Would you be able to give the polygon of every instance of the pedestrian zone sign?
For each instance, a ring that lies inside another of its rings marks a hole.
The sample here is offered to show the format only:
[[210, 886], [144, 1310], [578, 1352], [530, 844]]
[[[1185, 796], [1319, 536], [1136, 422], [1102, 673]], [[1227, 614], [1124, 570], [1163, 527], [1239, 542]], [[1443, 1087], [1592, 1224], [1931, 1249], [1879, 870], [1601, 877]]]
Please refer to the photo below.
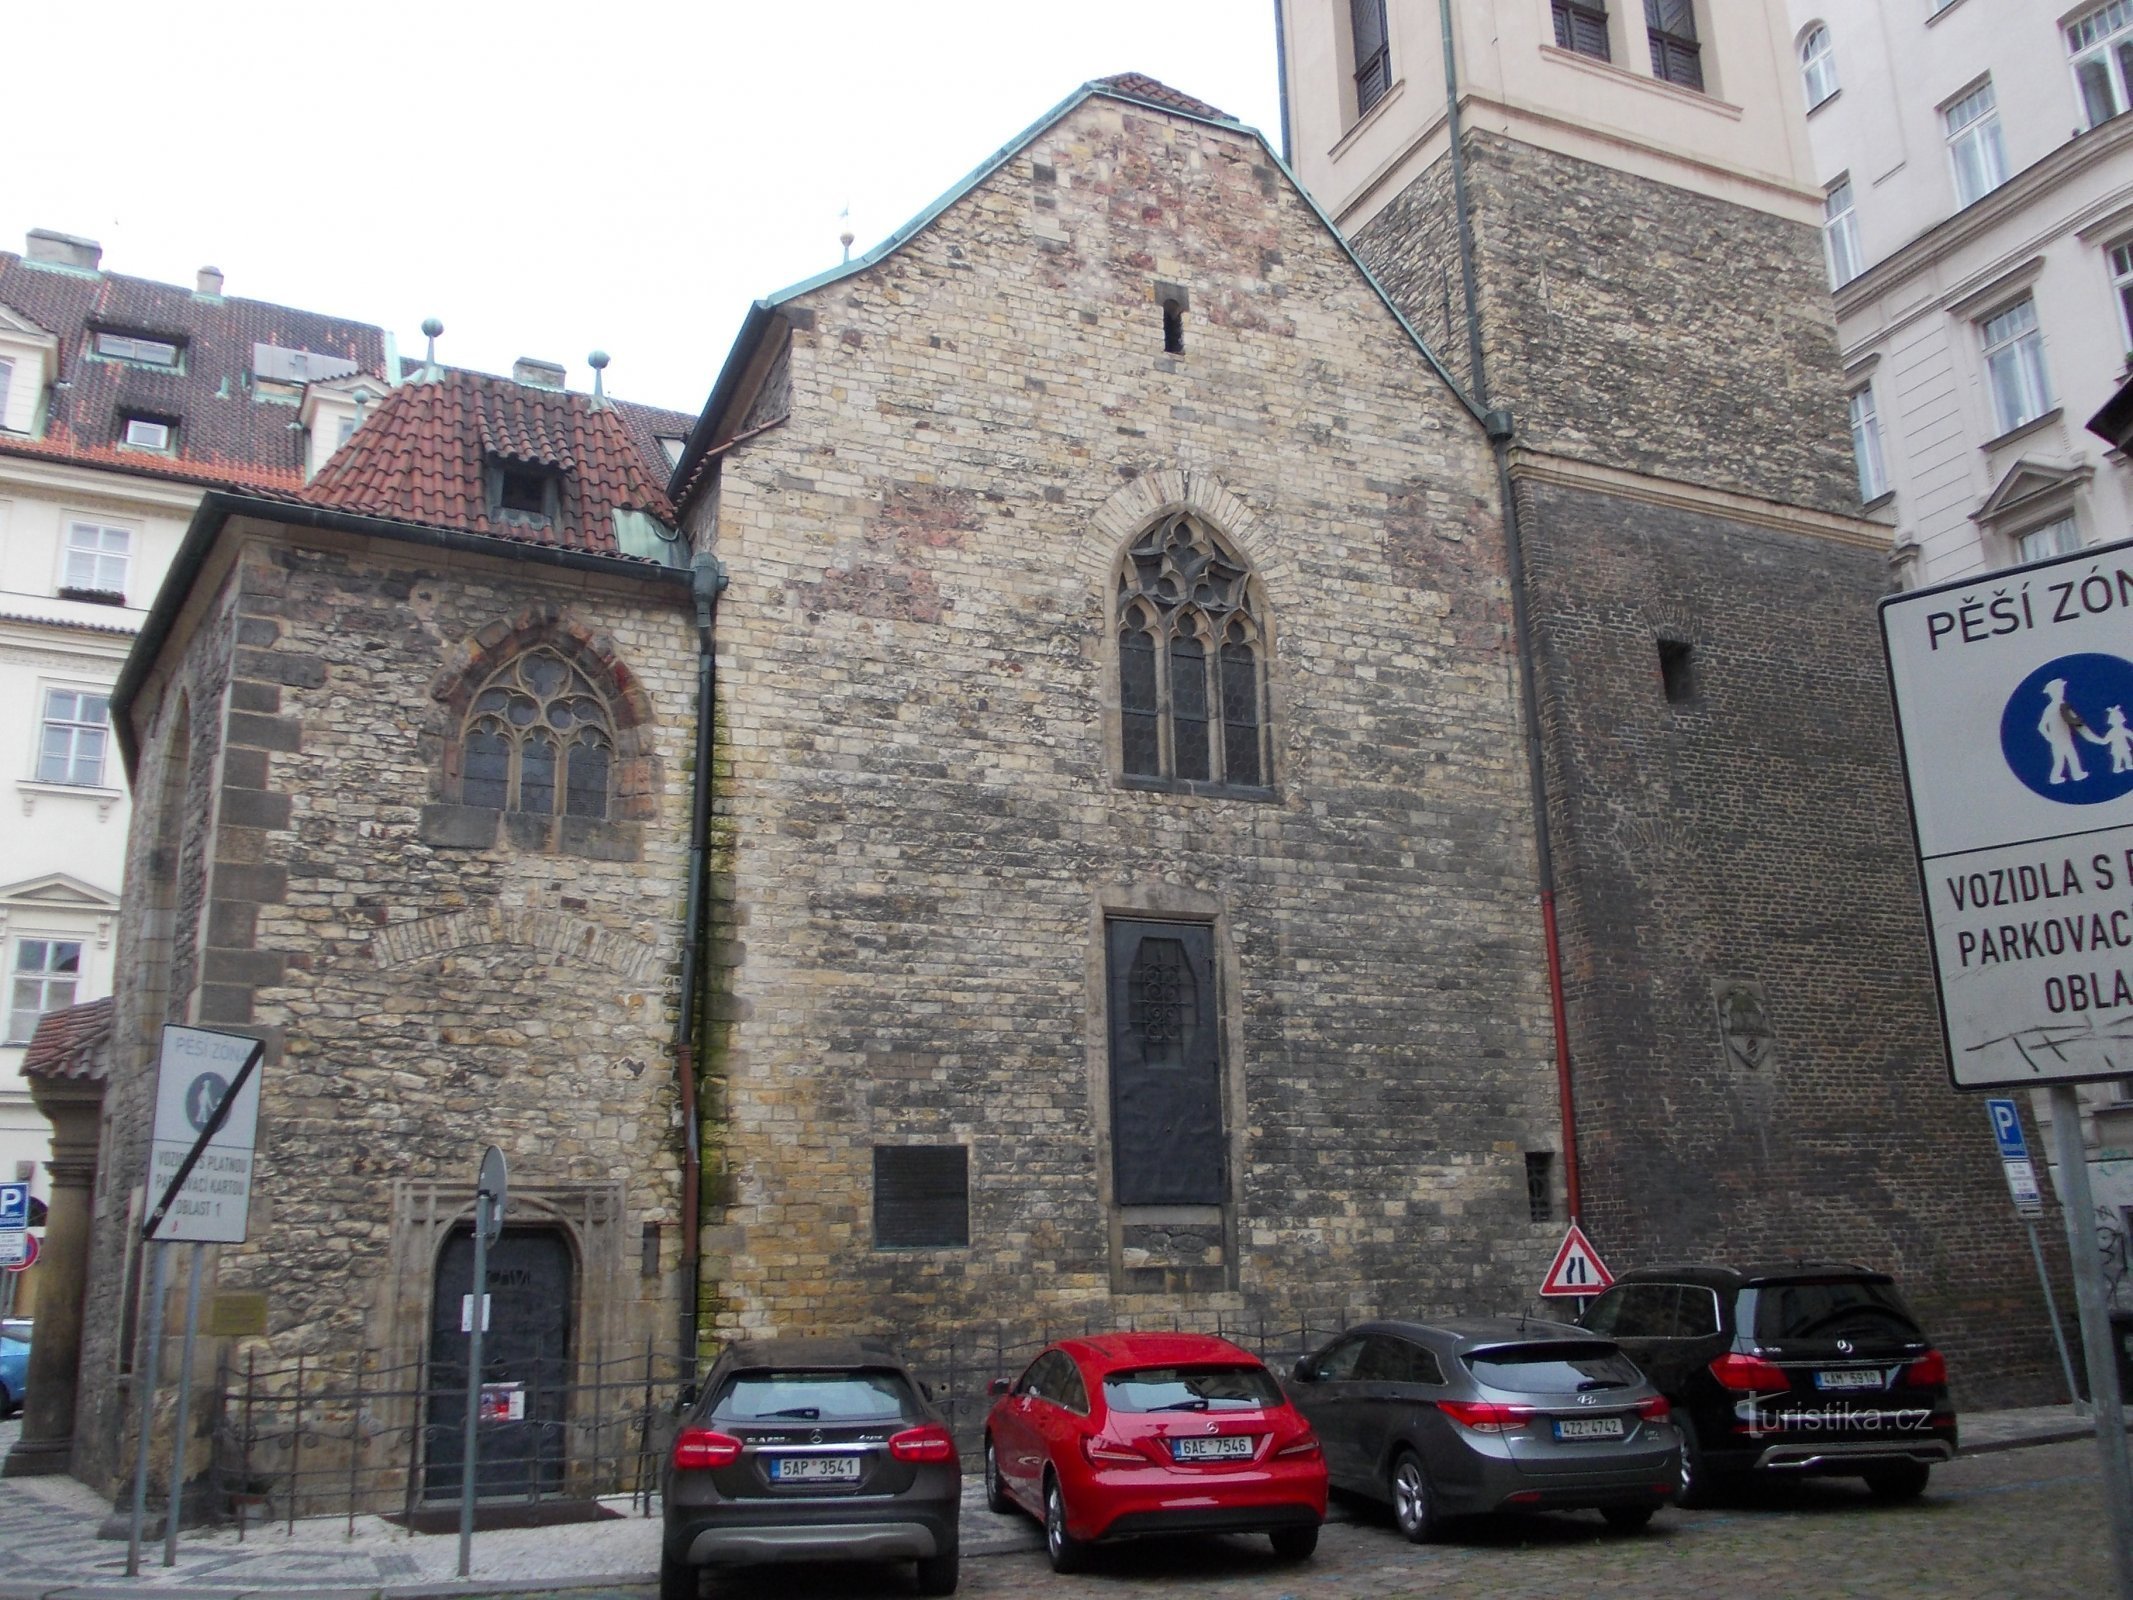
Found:
[[[168, 1024], [163, 1033], [147, 1190], [150, 1206], [158, 1204], [182, 1171], [185, 1177], [166, 1214], [149, 1219], [148, 1235], [156, 1240], [235, 1244], [245, 1240], [260, 1092], [260, 1072], [244, 1068], [260, 1042], [250, 1037]], [[215, 1118], [236, 1085], [236, 1094], [218, 1127]], [[188, 1170], [185, 1163], [212, 1127], [212, 1133]]]
[[1614, 1281], [1590, 1242], [1576, 1223], [1571, 1223], [1539, 1292], [1543, 1297], [1592, 1297], [1612, 1286]]
[[1952, 1081], [1964, 1089], [2067, 1083], [2133, 1074], [2133, 544], [2121, 544], [1885, 599], [1880, 612]]

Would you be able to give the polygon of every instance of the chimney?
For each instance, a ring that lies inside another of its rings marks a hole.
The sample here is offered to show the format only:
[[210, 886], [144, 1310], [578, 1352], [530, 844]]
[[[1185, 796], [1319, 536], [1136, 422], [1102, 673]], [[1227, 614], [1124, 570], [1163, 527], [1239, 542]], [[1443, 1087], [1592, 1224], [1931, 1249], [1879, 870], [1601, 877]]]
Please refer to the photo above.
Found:
[[512, 374], [514, 381], [530, 387], [553, 390], [563, 390], [566, 386], [566, 368], [561, 364], [529, 357], [520, 357], [515, 361]]
[[198, 269], [196, 284], [196, 293], [202, 296], [220, 297], [223, 293], [224, 273], [216, 266], [203, 266]]
[[26, 254], [27, 259], [95, 271], [100, 266], [101, 246], [97, 241], [37, 227], [28, 231]]

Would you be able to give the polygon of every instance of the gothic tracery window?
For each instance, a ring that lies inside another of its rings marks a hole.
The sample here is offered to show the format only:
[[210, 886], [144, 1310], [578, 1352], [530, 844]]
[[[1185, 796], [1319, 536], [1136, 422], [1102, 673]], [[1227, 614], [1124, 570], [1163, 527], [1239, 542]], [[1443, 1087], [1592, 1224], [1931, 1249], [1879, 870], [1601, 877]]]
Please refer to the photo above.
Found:
[[1122, 766], [1127, 778], [1255, 789], [1270, 787], [1266, 705], [1266, 635], [1248, 567], [1213, 530], [1186, 512], [1159, 520], [1134, 541], [1119, 571], [1116, 596]]
[[550, 651], [536, 650], [516, 658], [497, 671], [472, 698], [462, 738], [461, 803], [468, 806], [535, 814], [605, 819], [609, 815], [614, 745], [609, 708], [584, 674]]

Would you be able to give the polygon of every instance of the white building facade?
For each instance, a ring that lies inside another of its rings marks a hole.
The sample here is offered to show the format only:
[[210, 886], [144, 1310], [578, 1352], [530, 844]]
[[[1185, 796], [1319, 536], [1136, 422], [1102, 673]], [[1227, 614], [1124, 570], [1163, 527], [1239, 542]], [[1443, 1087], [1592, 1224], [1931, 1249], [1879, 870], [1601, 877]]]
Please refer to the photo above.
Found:
[[1862, 499], [1891, 529], [1895, 562], [1905, 585], [1935, 583], [2126, 537], [2133, 529], [2133, 477], [2123, 458], [2082, 426], [2119, 386], [2133, 357], [2133, 116], [2133, 0], [2111, 0], [2060, 12], [2007, 0], [1790, 0], [1794, 43], [1850, 393]]

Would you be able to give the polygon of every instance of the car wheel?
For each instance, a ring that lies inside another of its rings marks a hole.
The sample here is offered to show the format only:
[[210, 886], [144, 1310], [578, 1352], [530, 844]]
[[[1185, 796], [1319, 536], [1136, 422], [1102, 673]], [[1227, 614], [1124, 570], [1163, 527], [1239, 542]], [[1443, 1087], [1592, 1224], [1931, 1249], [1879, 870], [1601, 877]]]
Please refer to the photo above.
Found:
[[983, 1476], [985, 1503], [988, 1511], [1003, 1514], [1015, 1509], [1004, 1489], [998, 1467], [993, 1439], [989, 1434], [985, 1437], [983, 1452]]
[[1680, 1487], [1676, 1503], [1686, 1508], [1702, 1508], [1714, 1504], [1721, 1486], [1718, 1476], [1709, 1468], [1694, 1423], [1687, 1417], [1676, 1411], [1675, 1420], [1681, 1436]]
[[1300, 1561], [1310, 1558], [1317, 1547], [1320, 1531], [1317, 1525], [1273, 1529], [1269, 1536], [1275, 1557], [1285, 1561]]
[[1615, 1505], [1601, 1508], [1602, 1516], [1611, 1530], [1626, 1533], [1641, 1530], [1653, 1520], [1657, 1507], [1652, 1505]]
[[678, 1561], [662, 1551], [659, 1572], [659, 1600], [698, 1600], [700, 1570], [689, 1563]]
[[955, 1544], [951, 1544], [935, 1556], [917, 1560], [917, 1586], [921, 1596], [944, 1596], [953, 1594], [957, 1590], [959, 1579], [959, 1547]]
[[1396, 1524], [1410, 1542], [1421, 1543], [1430, 1541], [1441, 1530], [1442, 1520], [1421, 1459], [1412, 1452], [1403, 1452], [1396, 1461], [1390, 1475], [1391, 1496]]
[[1930, 1480], [1930, 1467], [1924, 1463], [1908, 1461], [1884, 1464], [1868, 1470], [1863, 1475], [1868, 1489], [1875, 1499], [1889, 1504], [1917, 1499], [1924, 1491]]
[[1088, 1546], [1070, 1533], [1067, 1527], [1064, 1498], [1056, 1477], [1048, 1477], [1045, 1481], [1045, 1533], [1047, 1553], [1054, 1573], [1067, 1574], [1081, 1570], [1086, 1563]]

